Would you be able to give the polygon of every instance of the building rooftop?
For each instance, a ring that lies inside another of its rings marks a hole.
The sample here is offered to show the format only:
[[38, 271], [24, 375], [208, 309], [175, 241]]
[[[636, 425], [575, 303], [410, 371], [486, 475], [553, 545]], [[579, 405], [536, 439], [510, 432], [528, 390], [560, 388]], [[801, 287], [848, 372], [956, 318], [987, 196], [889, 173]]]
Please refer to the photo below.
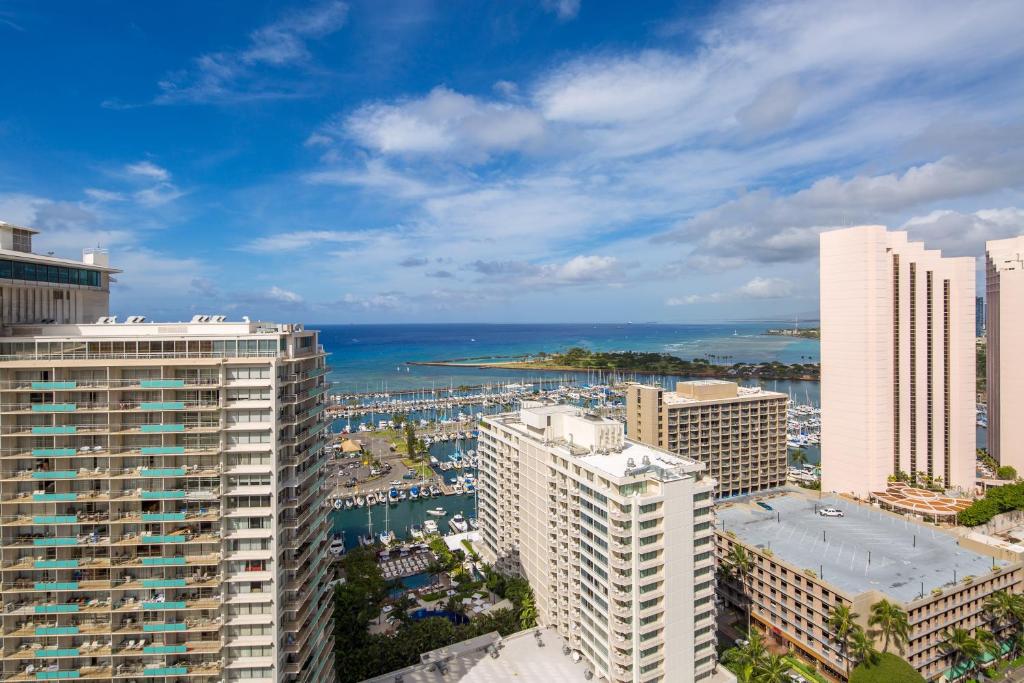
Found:
[[[690, 382], [678, 382], [676, 391], [665, 391], [661, 397], [665, 405], [678, 405], [708, 403], [723, 401], [749, 400], [769, 398], [787, 398], [786, 394], [772, 391], [757, 387], [736, 386], [735, 383], [722, 380], [698, 380]], [[736, 387], [734, 391], [729, 391], [729, 384]], [[685, 390], [692, 387], [691, 391]]]
[[701, 463], [680, 457], [638, 442], [626, 440], [623, 449], [619, 452], [590, 454], [577, 458], [592, 468], [613, 477], [623, 478], [645, 474], [661, 479], [674, 478], [667, 474], [672, 471], [678, 472], [680, 476], [701, 471], [704, 467]]
[[230, 336], [275, 334], [303, 330], [302, 324], [282, 324], [249, 320], [229, 321], [223, 316], [196, 316], [189, 322], [146, 321], [144, 316], [131, 316], [121, 323], [114, 315], [93, 323], [65, 324], [17, 324], [11, 326], [11, 337], [31, 337], [46, 333], [47, 339], [60, 338], [74, 339], [85, 337], [137, 337], [164, 336], [178, 334], [191, 336]]
[[[797, 493], [784, 493], [719, 506], [716, 511], [720, 527], [734, 533], [744, 544], [770, 549], [774, 557], [800, 568], [811, 569], [823, 580], [852, 597], [869, 590], [877, 590], [898, 601], [908, 602], [969, 576], [980, 576], [1009, 563], [959, 547], [957, 538], [932, 527], [833, 496], [813, 497]], [[816, 508], [833, 506], [843, 510], [845, 517], [826, 517], [816, 514]], [[758, 500], [773, 508], [769, 511], [757, 505]]]
[[[398, 679], [405, 683], [450, 683], [455, 680], [461, 683], [547, 683], [551, 681], [585, 681], [585, 672], [589, 667], [584, 659], [577, 661], [572, 654], [564, 654], [564, 642], [552, 628], [538, 628], [517, 633], [503, 639], [496, 633], [488, 634], [422, 655], [424, 662], [368, 680], [362, 683], [395, 683]], [[499, 656], [491, 657], [488, 646], [495, 646]], [[437, 667], [439, 661], [443, 661], [444, 672]]]

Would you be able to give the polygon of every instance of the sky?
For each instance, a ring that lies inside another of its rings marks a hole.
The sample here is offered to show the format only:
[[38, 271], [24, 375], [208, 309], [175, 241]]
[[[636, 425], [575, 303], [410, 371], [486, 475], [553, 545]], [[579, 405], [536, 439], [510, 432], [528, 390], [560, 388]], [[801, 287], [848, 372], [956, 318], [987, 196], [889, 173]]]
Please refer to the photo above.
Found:
[[329, 0], [325, 2], [0, 2], [0, 34], [7, 55], [0, 81], [7, 96], [0, 110], [0, 220], [37, 228], [36, 250], [79, 259], [82, 247], [105, 247], [121, 273], [112, 293], [113, 313], [179, 321], [197, 313], [322, 323], [659, 321], [691, 322], [816, 316], [817, 310], [817, 241], [823, 230], [866, 223], [886, 224], [951, 255], [982, 256], [985, 241], [1024, 233], [1024, 4], [1018, 1], [620, 2], [589, 0]]

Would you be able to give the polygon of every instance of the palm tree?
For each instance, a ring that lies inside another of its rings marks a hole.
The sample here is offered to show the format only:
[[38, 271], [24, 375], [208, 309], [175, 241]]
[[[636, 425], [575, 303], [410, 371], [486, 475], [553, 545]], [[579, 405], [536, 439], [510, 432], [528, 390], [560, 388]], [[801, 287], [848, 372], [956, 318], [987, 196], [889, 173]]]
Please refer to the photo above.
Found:
[[734, 668], [741, 683], [752, 683], [757, 672], [767, 654], [761, 635], [755, 631], [748, 632], [746, 644], [737, 646], [726, 651], [723, 660]]
[[790, 453], [789, 458], [791, 464], [797, 466], [805, 465], [808, 461], [807, 453], [803, 449], [797, 448]]
[[1024, 614], [1024, 598], [1018, 594], [1011, 594], [1004, 590], [1000, 590], [987, 597], [984, 603], [984, 610], [997, 627], [995, 631], [999, 632], [1008, 627], [1013, 627], [1014, 631], [1018, 629]]
[[878, 655], [878, 651], [875, 649], [873, 640], [862, 627], [857, 626], [851, 631], [848, 645], [851, 656], [858, 664], [865, 661], [874, 662]]
[[979, 646], [980, 654], [987, 654], [991, 655], [993, 663], [998, 660], [1002, 652], [1002, 644], [994, 633], [988, 630], [978, 628], [974, 636]]
[[788, 674], [790, 666], [783, 655], [771, 654], [765, 656], [755, 670], [755, 676], [754, 680], [758, 683], [789, 683]]
[[850, 643], [849, 641], [851, 633], [856, 626], [855, 620], [860, 616], [853, 612], [849, 606], [843, 605], [837, 605], [830, 612], [827, 624], [832, 633], [835, 640], [839, 642], [840, 646], [846, 665], [846, 670], [847, 678], [849, 678], [850, 669], [850, 665], [848, 653]]
[[[945, 631], [942, 649], [948, 655], [952, 655], [954, 660], [950, 676], [964, 662], [972, 662], [981, 652], [981, 645], [973, 638], [968, 630], [963, 628], [952, 628]], [[973, 667], [969, 666], [956, 678], [961, 677]]]
[[734, 578], [738, 579], [745, 604], [745, 609], [747, 620], [747, 631], [751, 631], [751, 608], [750, 601], [747, 594], [747, 587], [746, 580], [753, 569], [753, 561], [750, 555], [743, 546], [734, 543], [731, 547], [728, 555], [726, 559], [726, 563]]
[[532, 594], [529, 594], [523, 597], [519, 611], [519, 615], [520, 625], [522, 629], [527, 629], [536, 626], [536, 621], [537, 613]]
[[873, 627], [877, 627], [877, 632], [883, 636], [883, 652], [887, 652], [891, 640], [901, 652], [908, 641], [910, 628], [907, 613], [896, 605], [884, 599], [871, 606], [868, 624]]

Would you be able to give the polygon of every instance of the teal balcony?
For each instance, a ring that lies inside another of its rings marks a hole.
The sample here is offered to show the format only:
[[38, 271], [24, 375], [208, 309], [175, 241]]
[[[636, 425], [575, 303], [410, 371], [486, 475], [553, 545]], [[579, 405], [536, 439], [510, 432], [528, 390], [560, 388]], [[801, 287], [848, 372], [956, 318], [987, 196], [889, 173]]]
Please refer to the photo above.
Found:
[[73, 613], [77, 613], [79, 610], [79, 604], [61, 604], [59, 605], [39, 605], [35, 606], [34, 611], [37, 614], [50, 614]]
[[153, 447], [142, 447], [141, 450], [142, 455], [177, 455], [185, 453], [185, 446], [155, 446]]
[[173, 433], [184, 432], [185, 428], [184, 424], [144, 424], [140, 426], [143, 433]]
[[147, 588], [178, 588], [186, 586], [186, 579], [142, 579], [142, 585]]
[[33, 517], [33, 524], [72, 524], [77, 522], [77, 515], [38, 515]]
[[34, 633], [38, 636], [48, 636], [71, 635], [75, 635], [79, 634], [79, 627], [71, 626], [66, 626], [62, 627], [37, 627]]
[[74, 389], [78, 386], [76, 381], [33, 381], [31, 384], [31, 388], [35, 390], [65, 390]]
[[64, 470], [62, 471], [56, 470], [54, 471], [36, 471], [32, 472], [32, 479], [40, 479], [44, 480], [59, 479], [74, 479], [77, 475], [77, 471], [73, 470]]
[[177, 477], [184, 476], [186, 472], [185, 467], [179, 468], [162, 468], [144, 469], [140, 472], [143, 477]]
[[141, 607], [145, 610], [170, 610], [185, 609], [187, 604], [183, 601], [153, 602], [143, 601]]
[[81, 675], [79, 671], [70, 670], [66, 671], [50, 671], [36, 672], [35, 675], [36, 680], [55, 680], [76, 679], [80, 678]]
[[185, 499], [185, 490], [168, 490], [166, 491], [143, 491], [141, 497], [145, 500], [174, 499]]
[[75, 648], [54, 649], [44, 648], [35, 651], [34, 656], [38, 658], [72, 657], [76, 657], [79, 656], [79, 650]]
[[35, 590], [42, 591], [73, 590], [77, 590], [79, 586], [78, 582], [36, 582], [34, 585]]
[[139, 540], [143, 543], [159, 544], [166, 543], [180, 543], [185, 542], [185, 537], [182, 535], [142, 535]]
[[183, 512], [179, 513], [142, 513], [142, 522], [158, 522], [181, 521], [185, 521], [186, 517], [186, 513]]
[[34, 502], [67, 502], [74, 501], [78, 498], [76, 493], [34, 493], [32, 497]]
[[78, 560], [74, 559], [69, 560], [38, 560], [34, 561], [34, 568], [43, 569], [59, 569], [78, 568]]
[[143, 632], [182, 632], [186, 630], [186, 624], [182, 623], [148, 623], [143, 625]]
[[147, 557], [142, 559], [142, 564], [145, 566], [181, 566], [186, 564], [186, 557]]
[[154, 379], [152, 380], [141, 380], [139, 385], [143, 388], [154, 389], [183, 388], [185, 385], [185, 379]]
[[144, 669], [143, 674], [145, 676], [185, 676], [188, 672], [187, 667], [159, 667], [155, 668], [148, 668]]
[[145, 411], [162, 411], [185, 410], [185, 403], [182, 401], [161, 401], [157, 402], [140, 402], [140, 408]]
[[75, 434], [77, 430], [76, 426], [67, 425], [69, 426], [33, 426], [31, 432], [35, 435], [50, 435]]
[[33, 539], [33, 545], [37, 547], [60, 546], [67, 546], [76, 545], [78, 542], [77, 538], [73, 537], [57, 537], [55, 538], [39, 538]]
[[76, 452], [75, 448], [36, 448], [32, 450], [32, 455], [38, 457], [67, 457], [74, 456]]
[[147, 646], [143, 648], [144, 654], [184, 654], [187, 650], [186, 645], [164, 645], [162, 646]]
[[76, 404], [70, 403], [54, 403], [50, 404], [32, 404], [32, 411], [35, 412], [47, 413], [70, 412], [74, 412], [77, 408]]

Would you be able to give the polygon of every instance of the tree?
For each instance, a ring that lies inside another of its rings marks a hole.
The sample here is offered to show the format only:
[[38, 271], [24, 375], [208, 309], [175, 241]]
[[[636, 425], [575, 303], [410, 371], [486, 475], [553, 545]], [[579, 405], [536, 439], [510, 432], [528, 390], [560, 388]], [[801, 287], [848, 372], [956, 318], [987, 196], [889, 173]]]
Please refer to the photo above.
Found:
[[871, 606], [868, 624], [872, 627], [877, 627], [877, 632], [883, 636], [883, 652], [888, 652], [888, 648], [891, 642], [895, 644], [898, 650], [902, 651], [908, 640], [910, 628], [907, 613], [897, 606], [884, 599]]
[[741, 683], [751, 683], [754, 679], [756, 672], [767, 654], [761, 635], [755, 631], [748, 631], [746, 643], [727, 650], [723, 656], [723, 660], [737, 676]]
[[828, 618], [827, 625], [832, 632], [834, 638], [839, 644], [846, 663], [846, 673], [848, 678], [850, 673], [849, 650], [851, 633], [856, 626], [855, 620], [860, 616], [853, 612], [849, 606], [843, 605], [836, 605], [831, 611]]
[[979, 654], [987, 654], [991, 656], [993, 661], [998, 660], [1002, 652], [1002, 645], [997, 637], [991, 631], [983, 629], [977, 629], [974, 637], [978, 644], [980, 650]]
[[414, 459], [418, 458], [417, 443], [417, 439], [414, 426], [411, 421], [406, 423], [405, 428], [405, 432], [407, 452], [409, 457]]
[[525, 630], [536, 626], [536, 621], [537, 613], [532, 592], [524, 596], [519, 606], [518, 612], [520, 627]]
[[[963, 628], [951, 628], [944, 633], [944, 639], [941, 646], [946, 655], [954, 657], [951, 675], [959, 669], [962, 663], [972, 663], [981, 653], [982, 649], [977, 640], [973, 638], [968, 630]], [[970, 664], [951, 680], [959, 679], [974, 667]]]
[[802, 449], [798, 448], [790, 452], [789, 457], [791, 465], [800, 466], [807, 464], [808, 460], [807, 452]]
[[990, 620], [990, 626], [994, 632], [1001, 633], [1006, 627], [1017, 631], [1021, 622], [1021, 618], [1024, 614], [1024, 599], [1018, 594], [1011, 594], [1004, 590], [1000, 590], [993, 593], [986, 598], [983, 607]]
[[761, 659], [760, 663], [755, 669], [755, 681], [758, 683], [788, 683], [788, 672], [791, 667], [783, 655], [770, 654]]
[[851, 658], [859, 664], [863, 662], [871, 662], [876, 660], [879, 653], [875, 648], [873, 640], [862, 627], [856, 626], [851, 632], [849, 639], [849, 649]]
[[1006, 466], [1001, 466], [996, 470], [997, 478], [1001, 480], [1017, 480], [1017, 471], [1011, 466]]
[[747, 620], [747, 631], [751, 631], [751, 602], [747, 593], [747, 585], [746, 581], [753, 569], [753, 561], [750, 555], [742, 545], [735, 543], [731, 547], [725, 563], [733, 577], [739, 582]]

